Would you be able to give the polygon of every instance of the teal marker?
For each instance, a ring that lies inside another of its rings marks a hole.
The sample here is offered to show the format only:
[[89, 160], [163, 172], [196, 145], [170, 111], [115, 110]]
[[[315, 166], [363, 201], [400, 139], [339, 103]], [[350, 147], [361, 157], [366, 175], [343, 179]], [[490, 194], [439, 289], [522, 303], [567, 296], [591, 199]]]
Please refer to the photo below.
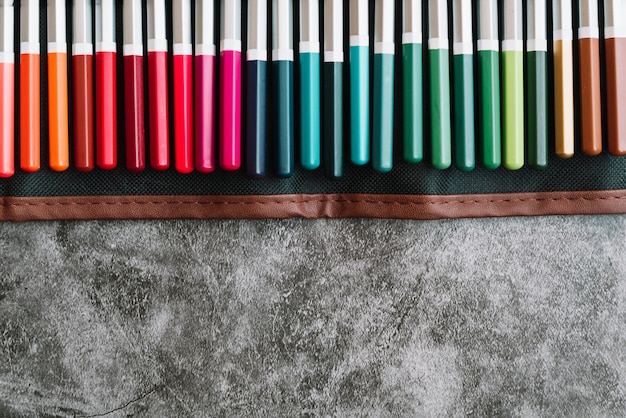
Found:
[[325, 175], [330, 179], [337, 179], [342, 177], [344, 172], [343, 159], [343, 139], [344, 135], [343, 114], [344, 105], [343, 100], [343, 66], [344, 60], [343, 39], [343, 0], [324, 0], [324, 43], [323, 84], [323, 154]]
[[314, 170], [320, 166], [320, 157], [321, 93], [321, 64], [319, 22], [319, 0], [300, 0], [300, 33], [299, 54], [301, 97], [301, 164], [306, 170]]
[[394, 107], [394, 56], [395, 52], [394, 37], [394, 3], [386, 0], [376, 0], [375, 7], [376, 17], [375, 21], [374, 80], [373, 146], [372, 153], [374, 170], [380, 172], [390, 172], [393, 166], [393, 129]]
[[369, 56], [370, 52], [369, 31], [369, 7], [368, 0], [350, 0], [350, 44], [349, 55], [350, 77], [350, 130], [351, 134], [350, 147], [351, 162], [357, 165], [366, 165], [370, 159], [370, 121], [369, 114], [370, 92], [369, 81], [370, 75]]
[[403, 153], [405, 161], [415, 163], [422, 161], [423, 157], [423, 104], [422, 37], [422, 0], [403, 0], [403, 28], [402, 43], [403, 65], [403, 85], [402, 89], [403, 99], [403, 123], [404, 139]]
[[433, 166], [438, 169], [445, 169], [451, 166], [451, 120], [450, 97], [450, 77], [447, 0], [429, 0], [429, 41], [428, 45], [429, 51], [430, 101], [431, 143], [431, 154]]
[[457, 168], [464, 171], [472, 170], [475, 166], [474, 84], [472, 20], [471, 0], [454, 0], [453, 5], [454, 42], [453, 47], [454, 112], [455, 162]]

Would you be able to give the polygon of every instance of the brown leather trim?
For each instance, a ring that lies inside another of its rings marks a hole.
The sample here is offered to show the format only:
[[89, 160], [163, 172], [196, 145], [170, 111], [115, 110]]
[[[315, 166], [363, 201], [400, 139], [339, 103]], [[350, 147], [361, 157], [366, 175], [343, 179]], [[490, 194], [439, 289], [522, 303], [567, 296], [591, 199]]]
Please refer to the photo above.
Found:
[[423, 219], [517, 216], [626, 213], [626, 190], [610, 191], [452, 195], [396, 195], [350, 194], [216, 196], [90, 196], [68, 197], [0, 197], [0, 219], [16, 221], [45, 220], [126, 219], [173, 219], [177, 218], [200, 219], [225, 219], [246, 218], [250, 219], [299, 217], [310, 218], [345, 218], [349, 217]]

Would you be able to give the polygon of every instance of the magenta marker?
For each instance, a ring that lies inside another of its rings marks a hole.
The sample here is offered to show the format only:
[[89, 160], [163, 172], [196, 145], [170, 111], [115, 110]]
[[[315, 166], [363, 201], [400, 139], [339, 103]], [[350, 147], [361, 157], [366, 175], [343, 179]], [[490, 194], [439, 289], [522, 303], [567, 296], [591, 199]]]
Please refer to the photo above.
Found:
[[199, 172], [206, 173], [214, 171], [216, 166], [215, 161], [215, 74], [216, 50], [214, 37], [215, 15], [214, 0], [196, 0], [196, 14], [195, 81], [195, 167]]
[[240, 167], [241, 119], [241, 55], [242, 51], [241, 30], [241, 0], [221, 0], [221, 32], [220, 55], [221, 64], [220, 119], [220, 154], [219, 163], [221, 168], [229, 171], [236, 170]]

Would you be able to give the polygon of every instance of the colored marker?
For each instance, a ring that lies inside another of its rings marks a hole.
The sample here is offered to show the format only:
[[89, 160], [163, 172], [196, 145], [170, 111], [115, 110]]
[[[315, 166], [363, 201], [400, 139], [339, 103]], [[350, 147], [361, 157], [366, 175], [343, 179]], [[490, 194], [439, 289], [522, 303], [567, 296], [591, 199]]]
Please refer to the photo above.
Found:
[[148, 16], [147, 25], [148, 47], [148, 74], [149, 118], [150, 164], [154, 170], [163, 170], [169, 168], [169, 120], [168, 87], [168, 45], [166, 35], [166, 23], [165, 0], [148, 0], [147, 7]]
[[34, 172], [40, 169], [40, 55], [39, 32], [39, 0], [21, 0], [21, 38], [20, 51], [21, 57], [20, 72], [20, 166], [23, 171]]
[[117, 164], [117, 87], [116, 64], [116, 53], [115, 22], [116, 18], [115, 9], [115, 0], [96, 0], [96, 115], [96, 165], [101, 169], [109, 170], [115, 168]]
[[581, 132], [582, 152], [588, 155], [598, 155], [602, 150], [601, 90], [600, 83], [599, 29], [599, 21], [597, 0], [579, 0], [579, 25], [578, 32], [579, 54], [581, 122]]
[[372, 155], [374, 170], [380, 172], [390, 172], [393, 166], [393, 129], [394, 107], [394, 57], [395, 53], [394, 32], [395, 3], [382, 0], [376, 0], [375, 7], [375, 24], [374, 63], [374, 100], [373, 133], [373, 150]]
[[607, 116], [607, 131], [609, 153], [613, 155], [626, 155], [626, 149], [626, 21], [626, 2], [622, 0], [605, 0], [604, 4], [605, 22], [605, 42], [606, 76]]
[[417, 163], [423, 160], [423, 93], [422, 50], [423, 46], [422, 25], [422, 0], [403, 0], [403, 33], [402, 37], [403, 63], [403, 98], [404, 160], [413, 163]]
[[276, 168], [278, 177], [289, 177], [293, 175], [294, 169], [294, 97], [293, 64], [294, 59], [293, 40], [293, 0], [273, 0], [273, 44], [272, 59], [275, 71], [276, 81], [276, 91], [277, 105], [276, 109], [277, 119], [277, 148]]
[[428, 45], [429, 51], [430, 89], [430, 107], [431, 129], [431, 154], [433, 166], [438, 169], [445, 169], [451, 166], [451, 130], [450, 87], [449, 54], [448, 25], [447, 4], [446, 0], [429, 0], [429, 40]]
[[323, 110], [324, 114], [323, 133], [324, 165], [325, 173], [328, 178], [339, 178], [343, 176], [343, 90], [343, 64], [344, 60], [343, 41], [343, 5], [341, 0], [324, 0], [324, 59], [323, 70], [324, 88], [323, 95], [324, 105]]
[[80, 171], [91, 171], [95, 167], [94, 138], [93, 56], [92, 19], [92, 6], [90, 0], [74, 0], [73, 9], [73, 31], [72, 60], [73, 98], [74, 105], [73, 109], [74, 131], [73, 151], [75, 168]]
[[193, 141], [193, 51], [191, 11], [191, 0], [178, 0], [173, 3], [173, 35], [174, 39], [173, 50], [173, 74], [175, 82], [173, 83], [174, 101], [174, 139], [175, 169], [181, 173], [190, 173], [194, 170]]
[[124, 22], [123, 20], [124, 40], [123, 52], [124, 56], [124, 89], [126, 160], [126, 168], [132, 172], [142, 172], [145, 168], [145, 118], [144, 95], [143, 49], [142, 0], [124, 0], [123, 7]]
[[573, 88], [573, 45], [572, 12], [571, 0], [553, 0], [553, 34], [554, 70], [555, 144], [556, 155], [562, 158], [568, 158], [574, 156], [574, 111]]
[[504, 4], [503, 18], [504, 34], [502, 44], [502, 57], [503, 91], [504, 101], [503, 106], [504, 118], [503, 166], [510, 170], [520, 169], [524, 164], [524, 103], [523, 60], [523, 12], [521, 0], [506, 0]]
[[[363, 165], [368, 163], [370, 159], [370, 130], [369, 105], [370, 101], [369, 82], [370, 75], [369, 64], [370, 47], [369, 34], [369, 0], [350, 0], [350, 36], [349, 41], [350, 45], [349, 56], [350, 78], [350, 88], [351, 154], [351, 161], [357, 165]], [[385, 17], [389, 17], [385, 11]], [[391, 17], [393, 18], [393, 11]]]
[[488, 169], [495, 169], [501, 166], [501, 140], [500, 81], [500, 54], [498, 28], [498, 0], [478, 0], [477, 24], [478, 32], [477, 50], [479, 75], [478, 80], [478, 97], [479, 115], [478, 120], [482, 165]]
[[305, 169], [312, 170], [320, 167], [321, 109], [321, 100], [320, 96], [321, 88], [321, 67], [319, 21], [319, 0], [300, 0], [300, 31], [299, 58], [301, 81], [301, 164]]
[[242, 50], [241, 33], [241, 0], [221, 0], [221, 17], [220, 68], [221, 80], [220, 105], [221, 114], [220, 121], [220, 154], [219, 163], [221, 168], [229, 171], [236, 170], [240, 167], [241, 117], [241, 54]]
[[527, 148], [528, 162], [530, 166], [536, 169], [546, 168], [548, 163], [548, 89], [547, 50], [547, 5], [546, 0], [529, 0], [527, 4], [527, 42], [526, 51], [527, 73], [526, 83], [527, 93], [527, 135], [528, 143]]
[[267, 0], [249, 0], [248, 5], [248, 49], [246, 53], [248, 82], [247, 91], [247, 174], [254, 178], [265, 176], [266, 172], [266, 102], [267, 80]]
[[475, 166], [475, 144], [474, 109], [474, 86], [472, 16], [471, 0], [454, 0], [453, 5], [453, 21], [454, 25], [453, 36], [454, 40], [453, 49], [454, 92], [455, 160], [457, 168], [464, 171], [472, 170]]
[[14, 158], [14, 95], [15, 65], [14, 42], [14, 11], [13, 0], [8, 0], [0, 3], [0, 91], [3, 91], [0, 95], [0, 178], [6, 178], [11, 176], [15, 173]]
[[49, 164], [51, 169], [55, 171], [63, 171], [69, 167], [69, 143], [68, 110], [68, 83], [67, 58], [66, 11], [66, 5], [65, 0], [48, 0], [48, 6], [47, 10], [48, 18], [48, 111], [49, 121], [48, 125], [49, 139]]
[[215, 9], [214, 0], [196, 0], [196, 11], [195, 18], [196, 22], [195, 77], [195, 139], [196, 143], [195, 152], [195, 167], [199, 172], [206, 173], [214, 171], [216, 167], [215, 160], [215, 79], [216, 69], [215, 22]]

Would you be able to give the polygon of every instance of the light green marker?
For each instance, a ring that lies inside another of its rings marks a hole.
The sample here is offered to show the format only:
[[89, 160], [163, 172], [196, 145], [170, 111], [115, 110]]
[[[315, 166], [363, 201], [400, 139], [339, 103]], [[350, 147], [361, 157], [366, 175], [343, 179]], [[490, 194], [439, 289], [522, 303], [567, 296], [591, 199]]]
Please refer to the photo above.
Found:
[[423, 102], [422, 39], [422, 0], [403, 0], [403, 33], [402, 37], [403, 69], [403, 116], [404, 146], [403, 153], [405, 161], [415, 163], [422, 161], [423, 157]]

